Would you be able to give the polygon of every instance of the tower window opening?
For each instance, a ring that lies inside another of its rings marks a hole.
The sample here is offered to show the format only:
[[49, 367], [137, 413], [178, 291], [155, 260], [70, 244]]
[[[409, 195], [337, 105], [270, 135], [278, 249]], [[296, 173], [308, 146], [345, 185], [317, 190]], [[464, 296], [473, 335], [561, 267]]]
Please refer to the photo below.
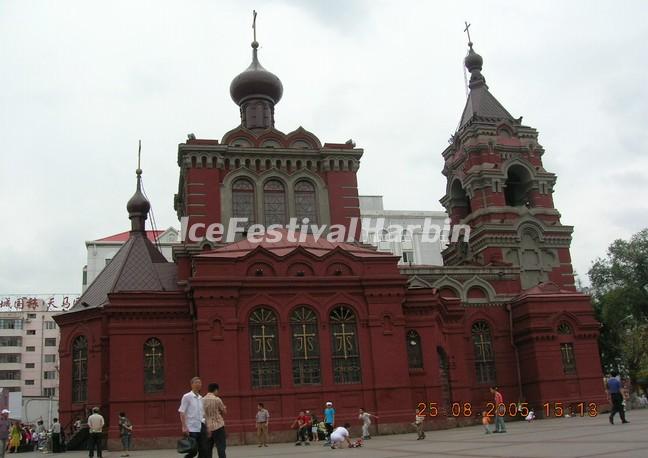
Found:
[[522, 166], [515, 165], [509, 168], [505, 185], [505, 199], [506, 205], [516, 207], [524, 206], [533, 207], [530, 194], [532, 183], [530, 173]]

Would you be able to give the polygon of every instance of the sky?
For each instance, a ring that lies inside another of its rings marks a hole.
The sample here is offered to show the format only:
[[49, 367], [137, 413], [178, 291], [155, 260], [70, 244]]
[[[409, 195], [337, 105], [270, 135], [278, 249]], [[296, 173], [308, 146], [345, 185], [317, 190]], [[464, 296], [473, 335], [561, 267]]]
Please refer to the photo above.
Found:
[[177, 145], [191, 132], [199, 138], [219, 139], [240, 122], [238, 108], [229, 97], [229, 82], [251, 63], [252, 10], [256, 8], [260, 62], [283, 80], [284, 96], [275, 111], [277, 128], [287, 133], [302, 125], [327, 143], [352, 139], [365, 150], [358, 176], [360, 195], [384, 195], [385, 208], [403, 210], [442, 210], [439, 200], [446, 192], [441, 153], [456, 128], [465, 100], [463, 60], [467, 50], [464, 21], [470, 22], [474, 48], [484, 59], [483, 73], [492, 93], [511, 113], [539, 131], [545, 169], [558, 175], [553, 199], [564, 224], [575, 226], [571, 253], [575, 269], [583, 281], [591, 264], [616, 238], [626, 238], [648, 226], [648, 92], [647, 26], [648, 2], [550, 1], [451, 2], [356, 0], [200, 1], [44, 1], [0, 0], [0, 210], [3, 220], [0, 242], [0, 294], [79, 293], [87, 254], [84, 242], [130, 229], [125, 204], [134, 192], [138, 142], [141, 138], [145, 189], [152, 205], [158, 228], [180, 227], [172, 203], [178, 187]]

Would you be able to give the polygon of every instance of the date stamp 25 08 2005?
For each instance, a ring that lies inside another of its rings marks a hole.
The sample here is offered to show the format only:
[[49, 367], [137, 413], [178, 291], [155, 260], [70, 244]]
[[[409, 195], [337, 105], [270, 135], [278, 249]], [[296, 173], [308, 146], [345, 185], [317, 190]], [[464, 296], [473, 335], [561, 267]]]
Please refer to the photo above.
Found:
[[[511, 403], [507, 404], [503, 403], [497, 404], [493, 402], [489, 402], [480, 408], [477, 406], [473, 406], [471, 402], [453, 402], [447, 407], [441, 407], [437, 402], [419, 402], [417, 406], [417, 416], [426, 416], [435, 417], [439, 416], [454, 417], [471, 417], [485, 412], [485, 416], [491, 417], [498, 416], [516, 417], [520, 416], [524, 418], [529, 415], [530, 409], [527, 403]], [[598, 407], [596, 403], [592, 402], [567, 403], [559, 402], [547, 402], [542, 405], [542, 412], [545, 417], [585, 416], [594, 417], [598, 416]]]

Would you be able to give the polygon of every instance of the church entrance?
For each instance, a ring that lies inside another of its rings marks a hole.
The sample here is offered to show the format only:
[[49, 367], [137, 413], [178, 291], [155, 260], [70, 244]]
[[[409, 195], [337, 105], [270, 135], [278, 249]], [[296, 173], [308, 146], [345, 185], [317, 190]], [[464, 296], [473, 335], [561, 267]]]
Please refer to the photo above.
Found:
[[452, 400], [452, 396], [449, 372], [449, 364], [448, 357], [445, 351], [441, 346], [437, 346], [437, 351], [439, 363], [439, 378], [441, 385], [441, 398], [439, 406], [447, 412], [450, 411]]

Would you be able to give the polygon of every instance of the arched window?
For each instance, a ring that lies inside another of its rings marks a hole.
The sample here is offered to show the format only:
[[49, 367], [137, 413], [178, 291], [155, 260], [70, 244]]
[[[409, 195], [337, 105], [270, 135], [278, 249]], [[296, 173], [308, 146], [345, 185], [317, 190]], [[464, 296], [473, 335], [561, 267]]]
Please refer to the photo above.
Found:
[[163, 391], [165, 386], [164, 369], [164, 349], [162, 343], [156, 338], [149, 338], [144, 345], [144, 391], [147, 393], [151, 393]]
[[87, 398], [88, 357], [88, 344], [86, 336], [79, 336], [74, 340], [72, 350], [73, 365], [72, 372], [72, 402], [85, 402]]
[[232, 186], [232, 216], [238, 218], [246, 218], [247, 222], [243, 227], [248, 227], [255, 223], [255, 196], [253, 183], [247, 179], [241, 178], [236, 180], [235, 180]]
[[295, 185], [295, 203], [296, 217], [299, 224], [303, 218], [308, 218], [311, 224], [318, 224], [317, 212], [317, 208], [315, 188], [312, 183], [302, 180]]
[[318, 335], [317, 318], [314, 312], [309, 308], [302, 306], [293, 311], [290, 319], [292, 334], [292, 345], [293, 361], [292, 365], [293, 373], [293, 383], [296, 385], [309, 385], [321, 383], [319, 342]]
[[559, 336], [561, 359], [564, 375], [572, 375], [577, 374], [573, 340], [573, 331], [568, 322], [563, 321], [559, 323], [557, 330]]
[[524, 167], [520, 165], [513, 165], [508, 169], [504, 192], [506, 205], [511, 206], [532, 206], [530, 194], [532, 183], [532, 179], [528, 170]]
[[408, 359], [408, 364], [410, 369], [418, 369], [423, 368], [423, 358], [421, 344], [421, 340], [419, 334], [413, 330], [409, 330], [406, 336], [407, 353]]
[[330, 324], [332, 343], [333, 370], [334, 382], [340, 384], [361, 383], [361, 370], [357, 334], [357, 327], [355, 314], [350, 308], [343, 306], [337, 306], [330, 314]]
[[285, 225], [287, 220], [285, 186], [278, 180], [273, 179], [266, 182], [264, 186], [264, 214], [266, 227], [274, 224]]
[[474, 348], [476, 374], [478, 383], [483, 384], [495, 384], [496, 380], [496, 375], [491, 332], [489, 325], [484, 321], [478, 321], [472, 325], [472, 336]]
[[253, 388], [274, 387], [280, 386], [280, 375], [277, 319], [276, 315], [271, 309], [264, 307], [259, 307], [251, 315], [249, 321], [250, 350], [251, 379]]

